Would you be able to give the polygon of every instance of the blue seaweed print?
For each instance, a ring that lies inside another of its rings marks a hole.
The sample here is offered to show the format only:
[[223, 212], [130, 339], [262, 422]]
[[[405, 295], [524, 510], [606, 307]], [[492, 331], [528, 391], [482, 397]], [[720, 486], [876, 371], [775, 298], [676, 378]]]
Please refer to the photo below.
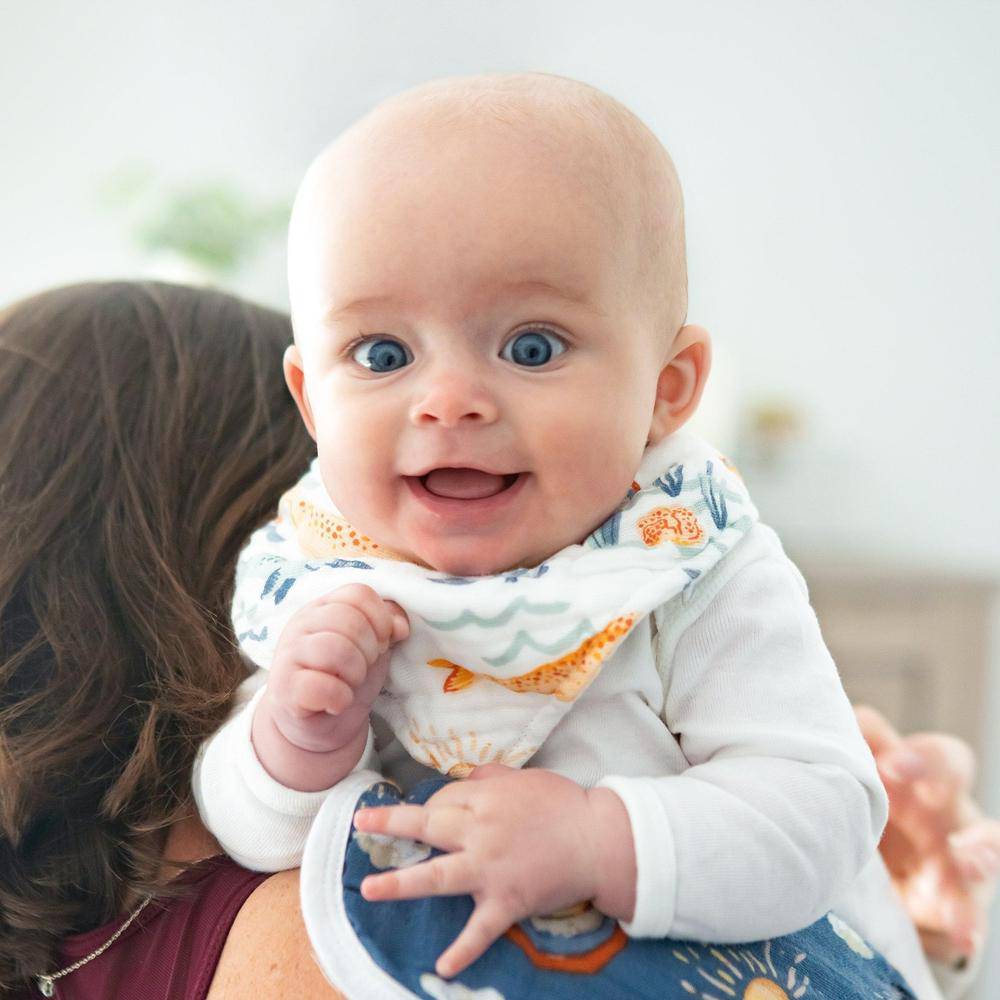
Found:
[[281, 576], [281, 570], [280, 568], [273, 571], [266, 579], [260, 596], [263, 598], [267, 596], [272, 590]]
[[618, 544], [621, 518], [620, 510], [612, 515], [595, 531], [591, 534], [590, 538], [594, 546], [599, 548], [602, 547], [614, 546]]
[[700, 570], [684, 567], [684, 572], [689, 578], [682, 591], [682, 603], [687, 603], [690, 599], [694, 584], [701, 574]]
[[655, 483], [663, 492], [672, 497], [676, 498], [682, 491], [684, 480], [684, 468], [683, 464], [675, 464], [670, 466], [664, 477], [658, 477]]
[[545, 574], [549, 568], [548, 564], [544, 563], [535, 568], [519, 568], [512, 571], [508, 574], [504, 576], [504, 582], [511, 583], [515, 583], [522, 577], [538, 578]]
[[342, 567], [370, 570], [374, 568], [371, 565], [361, 560], [351, 560], [339, 558], [334, 560], [318, 564], [305, 563], [305, 568], [310, 571], [316, 571], [324, 567], [331, 568], [344, 568]]
[[268, 627], [265, 625], [260, 632], [256, 633], [252, 630], [248, 630], [238, 634], [237, 637], [238, 642], [242, 643], [248, 639], [252, 641], [259, 642], [265, 641], [268, 636]]
[[714, 523], [719, 531], [724, 530], [728, 522], [728, 513], [725, 495], [722, 489], [718, 489], [712, 476], [713, 468], [713, 463], [709, 460], [706, 464], [706, 472], [699, 475], [699, 483], [703, 497], [709, 509]]
[[290, 577], [283, 580], [280, 585], [275, 588], [282, 575], [282, 568], [274, 570], [268, 577], [261, 592], [261, 599], [266, 598], [273, 590], [273, 600], [275, 605], [280, 604], [284, 599], [296, 581], [296, 577]]
[[[635, 506], [637, 499], [643, 492], [642, 488], [635, 490], [630, 486], [625, 495], [618, 508], [618, 512], [624, 512], [630, 510]], [[600, 547], [600, 543], [594, 540], [588, 543]], [[590, 536], [592, 540], [596, 532]]]
[[430, 582], [435, 583], [451, 585], [463, 585], [475, 583], [477, 579], [473, 579], [457, 576], [447, 576], [449, 577], [435, 578], [430, 578]]

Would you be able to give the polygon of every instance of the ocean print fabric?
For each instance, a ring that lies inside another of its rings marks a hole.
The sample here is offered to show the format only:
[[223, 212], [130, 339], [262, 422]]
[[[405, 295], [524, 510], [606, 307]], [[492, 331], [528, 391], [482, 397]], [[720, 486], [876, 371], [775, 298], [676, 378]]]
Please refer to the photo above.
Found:
[[281, 499], [277, 518], [257, 531], [239, 558], [233, 619], [243, 652], [261, 667], [268, 667], [285, 622], [307, 603], [348, 583], [363, 583], [404, 608], [410, 618], [410, 637], [392, 648], [387, 682], [374, 707], [414, 759], [452, 778], [466, 775], [478, 764], [496, 761], [518, 768], [530, 758], [639, 620], [666, 601], [686, 599], [707, 571], [733, 547], [758, 518], [740, 476], [720, 453], [692, 435], [676, 434], [647, 449], [634, 480], [618, 509], [582, 543], [566, 547], [535, 567], [479, 577], [456, 577], [418, 566], [361, 534], [338, 514], [322, 485], [316, 461], [303, 479]]
[[[330, 981], [354, 1000], [408, 998], [447, 1000], [686, 1000], [903, 1000], [914, 997], [902, 977], [845, 922], [831, 913], [809, 927], [784, 937], [735, 945], [717, 945], [661, 939], [628, 938], [617, 923], [584, 902], [556, 916], [529, 919], [516, 924], [475, 963], [450, 981], [435, 974], [434, 962], [464, 927], [475, 905], [468, 895], [397, 901], [367, 901], [360, 895], [359, 885], [367, 875], [420, 862], [441, 852], [416, 842], [351, 830], [352, 802], [335, 796], [324, 805], [310, 835], [302, 870], [303, 915], [317, 956]], [[426, 802], [448, 779], [433, 779], [419, 783], [404, 800], [395, 786], [367, 772], [350, 797], [358, 807]]]

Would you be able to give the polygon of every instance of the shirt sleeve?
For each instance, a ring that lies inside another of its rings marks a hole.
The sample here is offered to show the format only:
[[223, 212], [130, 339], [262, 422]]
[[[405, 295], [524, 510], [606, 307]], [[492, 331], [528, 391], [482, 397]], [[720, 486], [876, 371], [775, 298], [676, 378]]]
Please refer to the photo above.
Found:
[[[265, 690], [267, 670], [258, 669], [238, 689], [234, 708], [227, 722], [202, 745], [194, 763], [192, 784], [194, 796], [202, 821], [228, 855], [248, 869], [271, 872], [300, 867], [305, 842], [311, 823], [331, 789], [307, 792], [290, 789], [275, 780], [263, 767], [252, 745], [251, 728], [253, 713]], [[379, 770], [379, 764], [374, 747], [372, 727], [369, 723], [368, 738], [361, 758], [353, 770]]]
[[632, 937], [665, 936], [726, 942], [753, 940], [790, 933], [817, 920], [853, 880], [877, 846], [889, 810], [885, 793], [809, 604], [804, 581], [771, 532], [773, 543], [736, 571], [681, 633], [667, 663], [663, 720], [676, 737], [690, 767], [679, 775], [644, 777], [609, 776], [598, 783], [615, 791], [625, 804], [631, 822], [637, 865], [637, 892], [634, 919], [623, 927]]

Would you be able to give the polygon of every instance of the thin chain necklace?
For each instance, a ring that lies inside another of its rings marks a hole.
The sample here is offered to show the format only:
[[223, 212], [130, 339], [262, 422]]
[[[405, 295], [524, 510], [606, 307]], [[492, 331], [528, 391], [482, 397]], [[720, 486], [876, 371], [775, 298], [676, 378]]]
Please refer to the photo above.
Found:
[[42, 996], [49, 998], [55, 995], [55, 981], [75, 971], [87, 963], [104, 953], [125, 931], [152, 900], [152, 896], [147, 896], [131, 914], [118, 930], [102, 945], [86, 956], [67, 967], [51, 974], [35, 976], [35, 981]]

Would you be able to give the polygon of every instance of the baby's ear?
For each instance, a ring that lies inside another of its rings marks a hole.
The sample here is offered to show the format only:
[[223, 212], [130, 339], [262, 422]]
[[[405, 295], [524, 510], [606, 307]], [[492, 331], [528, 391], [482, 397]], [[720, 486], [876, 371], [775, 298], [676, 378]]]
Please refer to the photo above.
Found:
[[309, 434], [315, 441], [316, 437], [314, 420], [305, 383], [303, 364], [300, 351], [296, 345], [292, 344], [286, 349], [283, 360], [283, 367], [286, 383], [295, 402]]
[[677, 333], [670, 350], [670, 358], [659, 374], [653, 412], [648, 437], [648, 444], [655, 444], [681, 427], [694, 413], [701, 398], [711, 366], [711, 339], [707, 330], [697, 325], [686, 325]]

